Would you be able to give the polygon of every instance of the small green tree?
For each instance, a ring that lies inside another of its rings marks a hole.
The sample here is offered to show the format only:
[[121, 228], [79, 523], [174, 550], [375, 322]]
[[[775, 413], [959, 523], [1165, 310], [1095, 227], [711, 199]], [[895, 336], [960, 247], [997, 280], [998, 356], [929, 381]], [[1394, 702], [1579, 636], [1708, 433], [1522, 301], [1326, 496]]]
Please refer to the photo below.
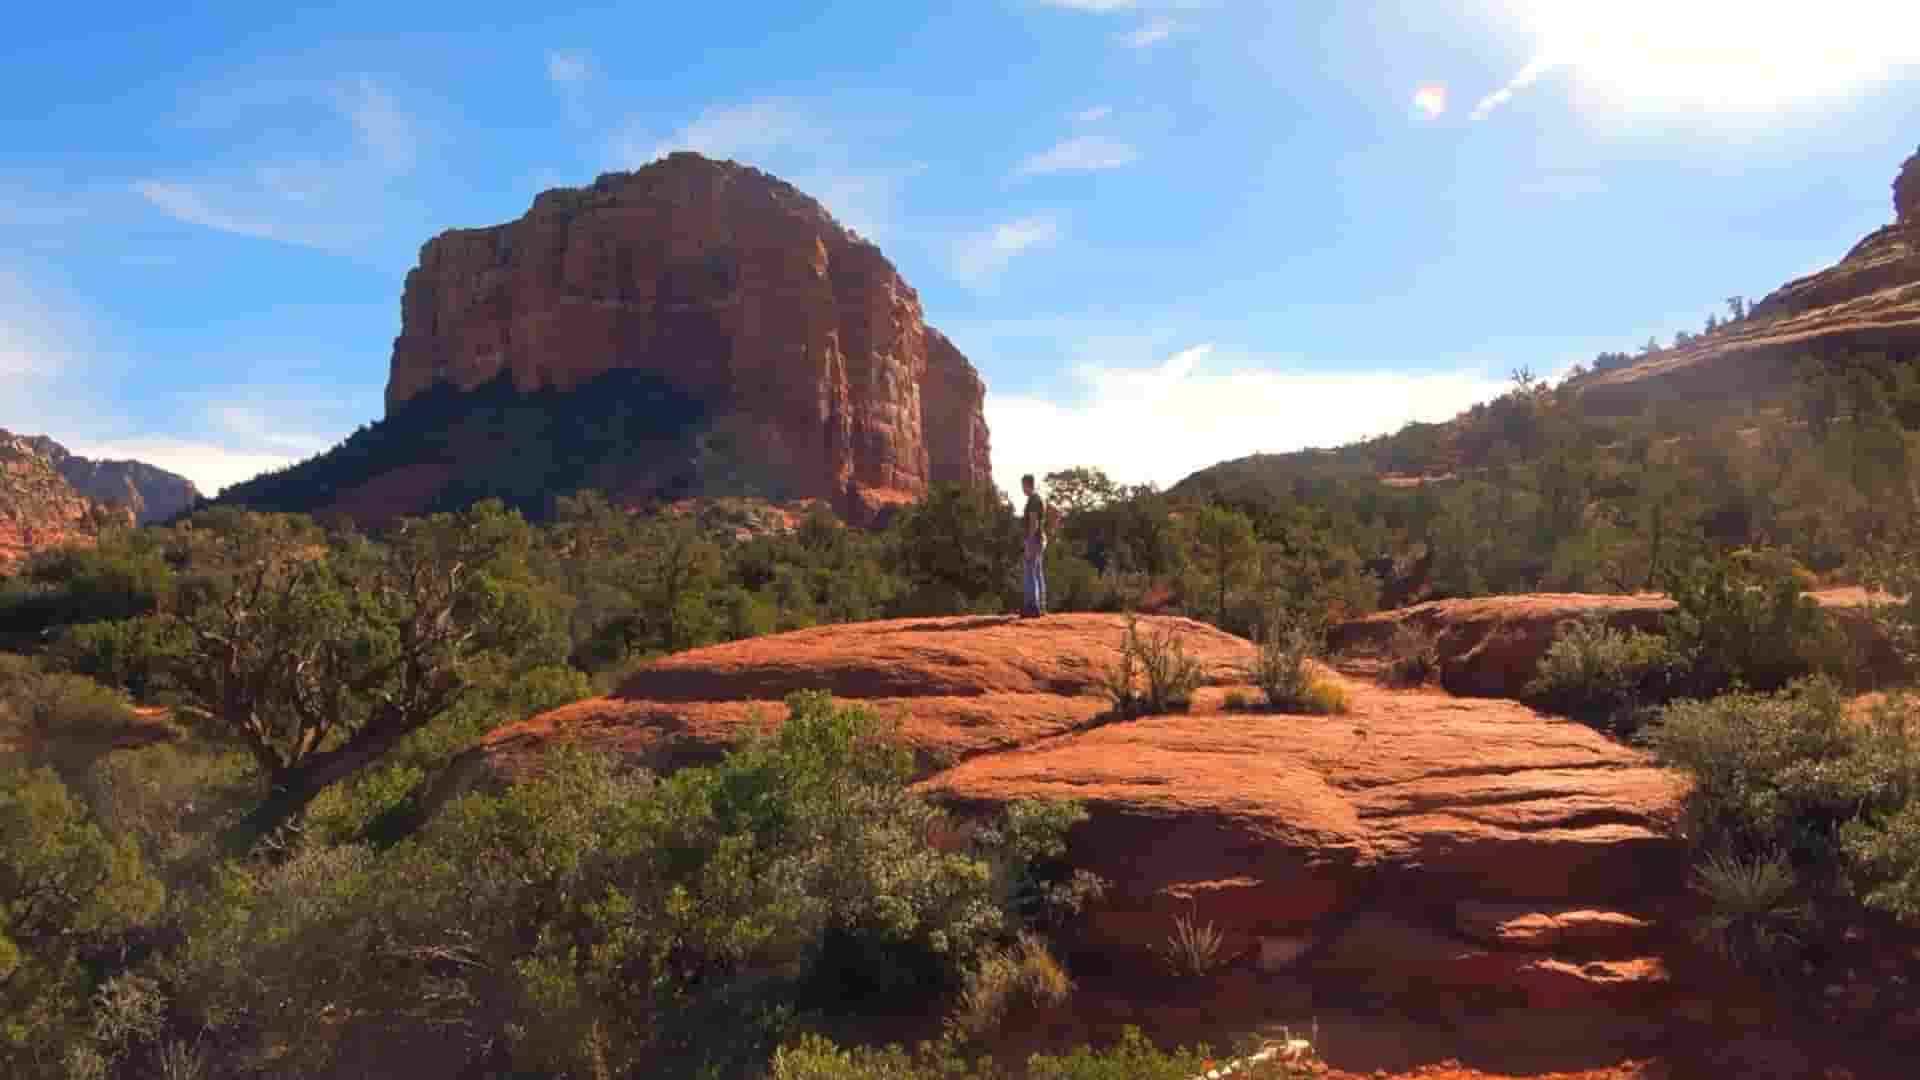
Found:
[[1215, 504], [1208, 504], [1193, 513], [1189, 526], [1193, 559], [1196, 569], [1207, 581], [1214, 596], [1215, 620], [1226, 618], [1229, 589], [1244, 579], [1253, 568], [1257, 548], [1252, 522], [1243, 512]]

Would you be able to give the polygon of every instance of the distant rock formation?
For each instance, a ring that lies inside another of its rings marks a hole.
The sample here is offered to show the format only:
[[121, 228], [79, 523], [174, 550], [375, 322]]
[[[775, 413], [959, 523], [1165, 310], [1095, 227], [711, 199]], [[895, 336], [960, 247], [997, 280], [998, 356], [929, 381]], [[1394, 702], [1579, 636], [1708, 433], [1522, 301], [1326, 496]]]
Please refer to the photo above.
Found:
[[98, 503], [114, 503], [131, 508], [138, 524], [167, 520], [190, 506], [202, 496], [191, 480], [144, 462], [129, 460], [95, 460], [73, 454], [48, 436], [28, 436], [26, 441], [50, 461], [65, 479], [81, 494]]
[[132, 525], [131, 509], [97, 503], [74, 489], [37, 445], [37, 441], [0, 430], [0, 573], [11, 573], [35, 552], [64, 545], [93, 543], [103, 525]]
[[823, 498], [849, 520], [866, 521], [919, 496], [934, 482], [990, 483], [988, 434], [983, 412], [984, 384], [964, 356], [924, 321], [919, 299], [877, 247], [839, 225], [818, 202], [783, 181], [746, 166], [679, 152], [636, 171], [604, 174], [589, 188], [547, 190], [518, 221], [486, 228], [451, 230], [426, 243], [406, 281], [386, 396], [388, 412], [439, 385], [469, 392], [507, 375], [517, 391], [567, 390], [619, 369], [656, 375], [708, 406], [711, 429], [741, 459], [769, 468], [783, 498]]
[[1586, 406], [1601, 411], [1629, 411], [1642, 407], [1651, 394], [1721, 395], [1733, 384], [1750, 390], [1787, 377], [1792, 361], [1804, 356], [1851, 351], [1882, 351], [1895, 360], [1920, 357], [1920, 153], [1907, 160], [1893, 184], [1894, 223], [1870, 233], [1832, 267], [1785, 284], [1751, 307], [1747, 317], [1626, 366], [1592, 374], [1579, 383]]
[[1912, 227], [1920, 227], [1920, 150], [1907, 159], [1893, 184], [1893, 195], [1897, 223]]

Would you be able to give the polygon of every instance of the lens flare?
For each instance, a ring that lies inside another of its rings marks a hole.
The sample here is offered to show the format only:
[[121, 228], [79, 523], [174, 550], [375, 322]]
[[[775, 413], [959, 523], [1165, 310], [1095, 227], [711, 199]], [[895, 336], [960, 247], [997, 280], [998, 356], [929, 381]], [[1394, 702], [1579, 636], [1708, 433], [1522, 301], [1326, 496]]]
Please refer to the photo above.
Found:
[[1413, 96], [1413, 106], [1430, 117], [1437, 117], [1445, 113], [1447, 106], [1447, 90], [1444, 85], [1430, 84], [1419, 87]]

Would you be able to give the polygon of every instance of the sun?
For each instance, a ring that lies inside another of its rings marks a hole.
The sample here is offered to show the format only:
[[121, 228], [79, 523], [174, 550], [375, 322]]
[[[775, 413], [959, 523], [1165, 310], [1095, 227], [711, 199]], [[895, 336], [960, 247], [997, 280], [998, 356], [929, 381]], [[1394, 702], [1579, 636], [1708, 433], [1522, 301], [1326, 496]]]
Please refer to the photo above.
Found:
[[1501, 5], [1502, 17], [1523, 25], [1538, 42], [1533, 59], [1501, 90], [1482, 101], [1482, 114], [1549, 73], [1564, 72], [1593, 98], [1615, 104], [1721, 112], [1764, 110], [1840, 95], [1895, 76], [1902, 68], [1920, 61], [1920, 4], [1912, 0], [1828, 0], [1811, 10], [1806, 3], [1781, 0], [1509, 0]]

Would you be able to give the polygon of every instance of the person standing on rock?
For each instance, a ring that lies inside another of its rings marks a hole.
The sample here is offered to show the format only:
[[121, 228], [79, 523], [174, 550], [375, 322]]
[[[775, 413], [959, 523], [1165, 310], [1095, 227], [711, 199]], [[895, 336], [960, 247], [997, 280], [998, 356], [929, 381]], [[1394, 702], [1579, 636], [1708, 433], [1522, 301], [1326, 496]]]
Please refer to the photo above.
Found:
[[1024, 593], [1023, 616], [1029, 618], [1042, 616], [1046, 613], [1045, 578], [1044, 559], [1048, 527], [1047, 505], [1036, 492], [1035, 479], [1032, 474], [1025, 474], [1021, 481], [1026, 500], [1023, 515], [1024, 537]]

